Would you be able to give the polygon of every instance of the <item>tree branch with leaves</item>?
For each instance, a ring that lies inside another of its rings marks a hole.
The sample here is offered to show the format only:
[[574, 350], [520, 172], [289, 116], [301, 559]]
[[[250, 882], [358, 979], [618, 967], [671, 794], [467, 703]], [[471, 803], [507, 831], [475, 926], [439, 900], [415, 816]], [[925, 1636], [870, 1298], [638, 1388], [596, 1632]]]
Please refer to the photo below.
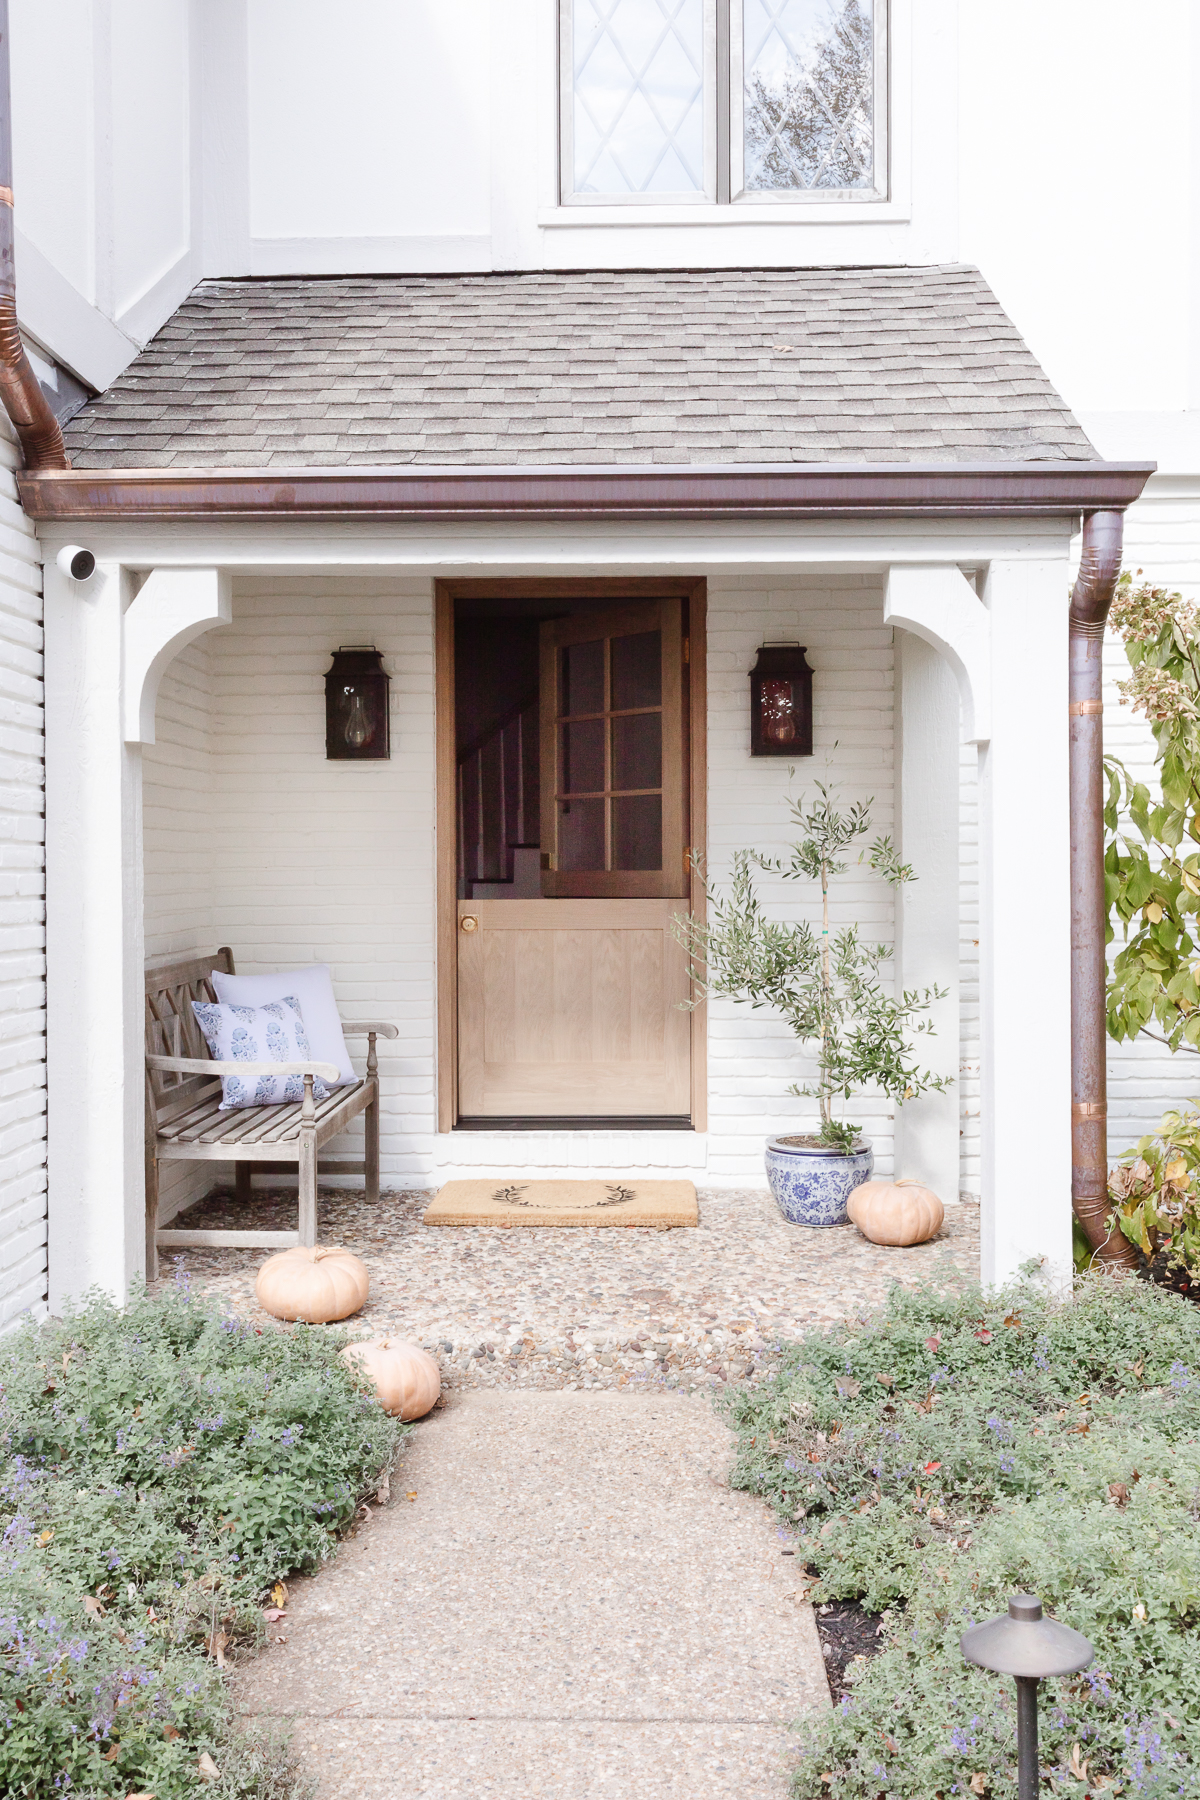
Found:
[[1175, 1050], [1200, 1050], [1200, 852], [1190, 846], [1200, 844], [1200, 644], [1196, 641], [1197, 607], [1178, 594], [1135, 579], [1128, 570], [1121, 574], [1109, 621], [1123, 641], [1132, 672], [1119, 686], [1122, 701], [1147, 719], [1154, 735], [1160, 788], [1157, 798], [1115, 758], [1105, 757], [1107, 779], [1105, 879], [1109, 942], [1120, 926], [1125, 942], [1111, 963], [1107, 991], [1108, 1034], [1119, 1041], [1145, 1034]]
[[[688, 953], [694, 1005], [716, 995], [775, 1010], [816, 1060], [815, 1082], [790, 1087], [789, 1093], [818, 1100], [820, 1142], [849, 1151], [858, 1137], [859, 1126], [833, 1117], [836, 1100], [850, 1100], [872, 1085], [898, 1105], [927, 1090], [946, 1090], [951, 1080], [919, 1068], [909, 1037], [935, 1029], [926, 1015], [933, 1001], [945, 995], [937, 986], [895, 994], [886, 988], [880, 970], [893, 957], [890, 945], [863, 942], [856, 925], [830, 931], [830, 884], [847, 871], [846, 851], [870, 832], [870, 799], [838, 810], [835, 790], [816, 783], [816, 800], [789, 800], [793, 822], [801, 834], [786, 860], [750, 851], [737, 852], [727, 891], [705, 879], [708, 918], [676, 918], [674, 932]], [[764, 910], [755, 885], [754, 872], [818, 884], [821, 902], [821, 925], [770, 918]], [[894, 890], [916, 877], [910, 865], [901, 863], [888, 837], [877, 837], [858, 857]]]

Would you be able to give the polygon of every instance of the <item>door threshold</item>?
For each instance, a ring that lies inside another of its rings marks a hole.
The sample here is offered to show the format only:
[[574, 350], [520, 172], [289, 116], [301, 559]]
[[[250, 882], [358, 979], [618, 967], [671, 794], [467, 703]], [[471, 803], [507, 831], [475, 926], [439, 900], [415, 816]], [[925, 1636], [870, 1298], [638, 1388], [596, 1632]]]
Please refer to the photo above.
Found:
[[665, 1115], [661, 1116], [459, 1116], [453, 1130], [468, 1131], [693, 1131], [691, 1115]]

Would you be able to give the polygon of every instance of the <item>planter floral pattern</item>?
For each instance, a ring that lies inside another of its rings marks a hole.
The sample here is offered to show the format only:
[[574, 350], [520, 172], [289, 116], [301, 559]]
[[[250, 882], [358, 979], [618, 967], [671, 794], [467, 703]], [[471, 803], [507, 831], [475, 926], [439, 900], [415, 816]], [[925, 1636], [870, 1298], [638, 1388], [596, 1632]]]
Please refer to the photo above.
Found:
[[806, 1147], [770, 1139], [765, 1152], [766, 1171], [773, 1196], [784, 1218], [794, 1224], [816, 1227], [834, 1226], [846, 1222], [848, 1197], [855, 1188], [870, 1179], [873, 1168], [873, 1151], [863, 1139], [853, 1152], [846, 1153], [820, 1146]]

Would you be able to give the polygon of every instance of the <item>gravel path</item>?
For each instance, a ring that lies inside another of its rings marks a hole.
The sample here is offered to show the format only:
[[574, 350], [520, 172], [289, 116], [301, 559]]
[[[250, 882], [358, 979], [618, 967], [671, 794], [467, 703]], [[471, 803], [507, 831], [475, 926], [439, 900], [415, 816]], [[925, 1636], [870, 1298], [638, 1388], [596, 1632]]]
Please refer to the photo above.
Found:
[[[779, 1341], [878, 1305], [892, 1283], [961, 1285], [978, 1277], [978, 1208], [964, 1202], [948, 1208], [945, 1228], [931, 1243], [905, 1250], [874, 1247], [851, 1225], [821, 1230], [787, 1225], [766, 1190], [701, 1191], [699, 1227], [669, 1230], [618, 1228], [425, 1228], [421, 1222], [429, 1192], [390, 1192], [370, 1209], [360, 1191], [322, 1191], [319, 1241], [346, 1245], [364, 1258], [371, 1272], [371, 1299], [352, 1324], [413, 1339], [437, 1353], [446, 1389], [511, 1386], [546, 1389], [694, 1387], [751, 1377], [770, 1364]], [[252, 1287], [265, 1251], [227, 1249], [166, 1253], [163, 1279], [185, 1270], [196, 1286], [226, 1295], [234, 1308], [261, 1320]], [[180, 1228], [261, 1225], [273, 1229], [295, 1228], [295, 1196], [263, 1193], [248, 1209], [215, 1195], [173, 1223]]]

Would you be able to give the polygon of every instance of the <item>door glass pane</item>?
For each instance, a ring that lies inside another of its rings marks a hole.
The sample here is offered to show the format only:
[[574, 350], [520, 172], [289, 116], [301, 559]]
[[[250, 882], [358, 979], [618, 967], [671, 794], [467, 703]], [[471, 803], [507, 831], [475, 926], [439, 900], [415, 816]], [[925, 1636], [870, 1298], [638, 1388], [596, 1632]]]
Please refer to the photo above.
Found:
[[561, 726], [560, 793], [602, 793], [605, 788], [604, 749], [604, 720], [596, 719]]
[[564, 647], [561, 651], [560, 679], [562, 715], [568, 716], [604, 711], [604, 641], [598, 640]]
[[662, 701], [661, 632], [653, 631], [613, 639], [611, 647], [612, 665], [612, 708], [618, 711], [634, 708], [660, 706]]
[[613, 788], [618, 790], [660, 788], [662, 784], [662, 736], [661, 713], [654, 712], [614, 718], [612, 723], [613, 735]]
[[559, 801], [558, 857], [560, 871], [596, 871], [605, 869], [604, 800]]
[[878, 0], [744, 0], [744, 145], [746, 189], [760, 191], [873, 188], [874, 184], [874, 6]]
[[639, 795], [612, 799], [613, 869], [627, 871], [659, 870], [662, 866], [662, 803], [660, 795]]
[[574, 61], [573, 129], [574, 147], [573, 191], [580, 194], [697, 193], [704, 192], [704, 135], [703, 0], [571, 0]]

